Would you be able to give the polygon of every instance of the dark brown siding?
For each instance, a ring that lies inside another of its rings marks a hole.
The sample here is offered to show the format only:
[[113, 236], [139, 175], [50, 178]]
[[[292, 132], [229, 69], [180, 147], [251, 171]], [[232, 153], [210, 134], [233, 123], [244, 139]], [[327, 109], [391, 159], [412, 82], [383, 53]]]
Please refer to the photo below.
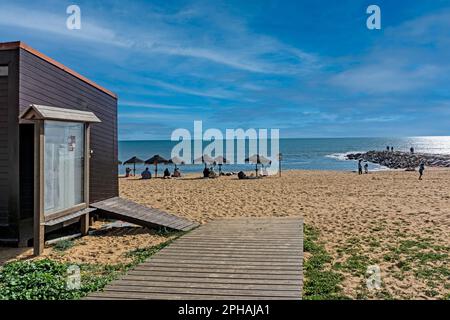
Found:
[[8, 221], [8, 198], [9, 194], [8, 189], [8, 183], [9, 179], [8, 174], [8, 77], [0, 77], [0, 226], [7, 225]]
[[18, 239], [19, 211], [19, 189], [18, 134], [19, 130], [18, 123], [18, 54], [18, 50], [9, 50], [5, 51], [0, 51], [0, 65], [4, 66], [8, 66], [8, 77], [4, 76], [0, 77], [0, 239], [14, 241]]
[[90, 195], [91, 202], [110, 198], [118, 195], [117, 158], [117, 100], [109, 95], [28, 52], [20, 48], [20, 80], [19, 103], [21, 112], [31, 104], [39, 104], [81, 110], [93, 111], [102, 122], [91, 126], [91, 148], [94, 152], [91, 156]]

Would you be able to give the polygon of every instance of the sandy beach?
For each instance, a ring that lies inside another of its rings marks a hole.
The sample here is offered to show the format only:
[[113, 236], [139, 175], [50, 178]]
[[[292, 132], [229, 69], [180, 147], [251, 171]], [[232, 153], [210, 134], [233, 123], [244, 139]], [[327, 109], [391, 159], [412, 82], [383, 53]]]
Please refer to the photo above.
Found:
[[[238, 180], [236, 176], [205, 180], [193, 175], [180, 179], [165, 180], [161, 179], [141, 180], [130, 178], [120, 178], [120, 193], [122, 197], [203, 223], [221, 217], [303, 216], [306, 225], [313, 227], [320, 232], [320, 240], [333, 258], [329, 266], [344, 276], [342, 286], [344, 295], [353, 298], [400, 298], [433, 299], [445, 297], [450, 291], [449, 269], [450, 227], [450, 170], [427, 170], [424, 180], [419, 181], [417, 172], [393, 171], [383, 171], [360, 176], [351, 172], [317, 171], [287, 171], [280, 177], [273, 177], [251, 180]], [[374, 292], [366, 290], [365, 272], [368, 265], [378, 265], [381, 269], [382, 289]]]
[[[356, 299], [433, 299], [448, 298], [450, 291], [450, 187], [450, 170], [427, 170], [424, 180], [418, 181], [416, 172], [394, 171], [383, 171], [362, 175], [351, 172], [325, 171], [285, 171], [281, 177], [268, 177], [260, 179], [238, 180], [236, 176], [204, 179], [191, 175], [178, 179], [160, 179], [142, 180], [135, 178], [119, 178], [121, 196], [145, 205], [156, 207], [201, 223], [224, 217], [302, 216], [307, 226], [319, 231], [319, 240], [333, 260], [327, 263], [327, 269], [342, 275], [340, 286], [344, 296]], [[139, 248], [148, 248], [166, 241], [171, 238], [141, 227], [112, 229], [98, 235], [91, 235], [73, 240], [73, 247], [61, 252], [50, 246], [46, 246], [44, 254], [37, 259], [48, 258], [61, 262], [117, 265], [131, 262], [128, 253]], [[32, 248], [1, 248], [0, 253], [0, 264], [17, 259], [32, 259]], [[366, 286], [366, 270], [369, 265], [380, 266], [382, 286], [381, 290], [369, 291]], [[105, 222], [97, 221], [92, 229], [100, 229]], [[305, 252], [305, 260], [310, 257]]]

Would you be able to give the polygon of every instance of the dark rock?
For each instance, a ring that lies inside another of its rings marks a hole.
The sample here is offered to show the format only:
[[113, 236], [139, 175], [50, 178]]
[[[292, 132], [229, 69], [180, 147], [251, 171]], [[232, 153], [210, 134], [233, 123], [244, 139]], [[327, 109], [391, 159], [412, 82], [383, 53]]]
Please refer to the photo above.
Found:
[[393, 169], [413, 169], [418, 166], [423, 161], [426, 166], [435, 167], [450, 167], [450, 155], [416, 154], [412, 154], [407, 152], [403, 152], [395, 151], [397, 152], [379, 151], [369, 151], [364, 153], [349, 154], [345, 157], [349, 160], [357, 160], [361, 159], [365, 161], [378, 164]]

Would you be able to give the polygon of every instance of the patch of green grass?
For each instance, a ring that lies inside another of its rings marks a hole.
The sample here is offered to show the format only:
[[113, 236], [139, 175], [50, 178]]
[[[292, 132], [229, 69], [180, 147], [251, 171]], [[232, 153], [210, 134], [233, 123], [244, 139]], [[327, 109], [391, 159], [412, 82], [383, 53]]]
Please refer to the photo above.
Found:
[[381, 243], [379, 241], [375, 240], [370, 240], [368, 243], [369, 246], [373, 248], [380, 247], [381, 245]]
[[444, 299], [447, 293], [440, 293], [437, 284], [444, 282], [444, 290], [449, 290], [445, 288], [445, 284], [450, 278], [450, 270], [448, 266], [450, 265], [449, 252], [450, 248], [439, 244], [434, 244], [432, 238], [425, 238], [420, 237], [413, 239], [402, 239], [397, 246], [388, 246], [390, 252], [382, 256], [384, 260], [393, 264], [397, 268], [401, 270], [396, 278], [401, 279], [404, 272], [412, 272], [416, 279], [423, 281], [430, 288], [424, 293], [429, 297], [434, 298], [439, 297]]
[[83, 290], [70, 290], [66, 288], [67, 269], [68, 265], [64, 263], [60, 263], [47, 259], [36, 261], [21, 261], [9, 263], [3, 266], [0, 273], [0, 299], [5, 300], [53, 300], [76, 299], [83, 295]]
[[425, 295], [429, 297], [435, 297], [440, 294], [435, 290], [431, 289], [432, 290], [427, 290], [425, 291]]
[[62, 252], [67, 250], [73, 247], [74, 246], [74, 242], [71, 240], [62, 240], [57, 242], [56, 242], [54, 246], [52, 247], [56, 250]]
[[366, 256], [362, 254], [352, 254], [342, 265], [342, 269], [346, 270], [356, 275], [363, 275], [367, 272], [367, 267], [372, 264], [371, 260]]
[[[68, 268], [73, 264], [57, 262], [49, 259], [27, 261], [18, 261], [5, 264], [0, 270], [0, 300], [59, 300], [78, 299], [87, 295], [88, 293], [100, 290], [108, 283], [138, 264], [144, 261], [169, 244], [175, 239], [173, 239], [152, 247], [139, 249], [128, 252], [127, 256], [131, 257], [133, 261], [128, 264], [107, 265], [95, 264], [80, 264], [81, 287], [75, 290], [67, 288]], [[65, 241], [58, 250], [67, 250], [69, 244]], [[177, 233], [174, 238], [178, 237], [183, 233]], [[167, 237], [174, 234], [166, 233]]]
[[141, 248], [133, 250], [127, 253], [126, 256], [132, 258], [133, 260], [133, 265], [135, 265], [143, 262], [156, 253], [162, 249], [170, 244], [173, 240], [170, 240], [155, 246], [147, 248]]
[[303, 298], [307, 300], [343, 299], [347, 298], [342, 295], [340, 284], [343, 280], [342, 275], [332, 270], [327, 270], [332, 260], [331, 256], [326, 251], [324, 247], [318, 242], [319, 234], [318, 230], [305, 225], [304, 238], [304, 251], [310, 253], [310, 256], [304, 265], [305, 274], [304, 291]]

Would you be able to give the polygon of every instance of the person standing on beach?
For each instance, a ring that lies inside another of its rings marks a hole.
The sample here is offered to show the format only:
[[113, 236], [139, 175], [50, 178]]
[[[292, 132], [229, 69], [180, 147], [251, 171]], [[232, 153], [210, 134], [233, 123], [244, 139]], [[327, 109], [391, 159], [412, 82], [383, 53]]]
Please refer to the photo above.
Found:
[[410, 149], [410, 153], [413, 154], [414, 154], [414, 149], [412, 146]]
[[364, 168], [365, 175], [366, 174], [368, 174], [368, 163], [365, 163]]
[[391, 146], [391, 152], [393, 152], [394, 151], [394, 147]]
[[424, 164], [424, 162], [422, 161], [419, 166], [419, 180], [422, 180], [423, 173], [425, 169]]
[[389, 146], [386, 146], [386, 149], [389, 153], [390, 147]]
[[362, 168], [362, 160], [361, 158], [358, 162], [358, 174], [362, 174], [363, 173]]

